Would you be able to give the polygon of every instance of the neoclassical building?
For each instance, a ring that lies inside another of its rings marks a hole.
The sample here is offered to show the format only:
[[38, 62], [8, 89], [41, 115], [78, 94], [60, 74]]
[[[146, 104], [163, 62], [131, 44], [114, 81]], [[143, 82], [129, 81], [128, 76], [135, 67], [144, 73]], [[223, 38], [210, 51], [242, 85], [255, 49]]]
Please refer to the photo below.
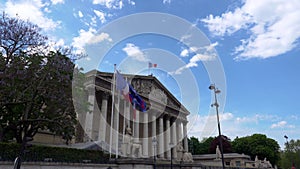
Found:
[[90, 111], [85, 114], [80, 116], [79, 120], [85, 132], [84, 142], [88, 142], [93, 141], [98, 143], [100, 147], [119, 156], [128, 157], [139, 157], [144, 158], [156, 156], [160, 159], [180, 158], [182, 158], [184, 152], [188, 152], [187, 127], [187, 117], [190, 113], [168, 90], [157, 78], [151, 75], [147, 76], [122, 74], [124, 78], [136, 91], [141, 98], [146, 102], [147, 109], [144, 113], [134, 109], [133, 106], [124, 96], [120, 91], [115, 88], [115, 77], [113, 73], [101, 72], [94, 70], [86, 73], [87, 80], [85, 84], [88, 91], [88, 100], [90, 104]]

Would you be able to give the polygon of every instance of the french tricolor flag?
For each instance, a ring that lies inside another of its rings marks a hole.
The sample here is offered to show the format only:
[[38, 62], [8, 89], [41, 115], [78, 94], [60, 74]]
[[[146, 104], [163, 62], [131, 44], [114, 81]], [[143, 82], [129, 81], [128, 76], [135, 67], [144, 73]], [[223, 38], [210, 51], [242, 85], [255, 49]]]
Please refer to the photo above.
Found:
[[124, 97], [127, 101], [130, 101], [129, 96], [129, 85], [122, 75], [118, 72], [120, 71], [116, 71], [116, 89], [119, 90]]
[[151, 68], [156, 68], [157, 66], [157, 64], [155, 63], [149, 62], [148, 67]]
[[145, 112], [147, 109], [146, 104], [143, 99], [139, 96], [132, 86], [129, 84], [128, 83], [121, 74], [117, 71], [116, 72], [116, 89], [120, 91], [126, 100], [130, 102], [132, 104], [134, 113], [133, 114], [134, 120], [136, 112], [135, 114], [136, 109], [142, 112]]

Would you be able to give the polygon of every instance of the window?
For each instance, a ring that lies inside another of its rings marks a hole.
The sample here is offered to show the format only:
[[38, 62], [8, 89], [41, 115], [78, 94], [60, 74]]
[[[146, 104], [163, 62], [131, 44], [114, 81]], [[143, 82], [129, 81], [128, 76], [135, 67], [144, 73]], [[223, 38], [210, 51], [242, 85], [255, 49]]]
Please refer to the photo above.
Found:
[[241, 166], [241, 162], [240, 161], [236, 161], [236, 167], [237, 167]]

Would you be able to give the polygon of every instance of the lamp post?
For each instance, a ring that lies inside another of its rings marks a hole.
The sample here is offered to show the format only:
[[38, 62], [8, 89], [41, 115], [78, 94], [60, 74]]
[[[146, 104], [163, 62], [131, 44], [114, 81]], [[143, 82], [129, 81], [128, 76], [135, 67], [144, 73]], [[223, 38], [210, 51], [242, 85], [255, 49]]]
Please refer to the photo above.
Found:
[[152, 139], [153, 149], [153, 153], [154, 167], [152, 168], [156, 169], [156, 149], [157, 141], [156, 137], [153, 137]]
[[170, 148], [171, 146], [170, 152], [171, 150], [171, 169], [173, 169], [173, 152], [172, 154], [174, 145], [171, 141], [171, 143], [169, 143]]
[[286, 145], [287, 151], [289, 151], [289, 147], [288, 136], [284, 135], [284, 137], [286, 140]]
[[215, 99], [215, 103], [211, 104], [212, 108], [214, 106], [216, 107], [217, 119], [218, 126], [219, 138], [219, 142], [221, 151], [222, 167], [224, 169], [225, 169], [224, 161], [223, 148], [222, 140], [221, 131], [219, 117], [219, 113], [218, 111], [219, 105], [217, 101], [217, 93], [218, 95], [221, 91], [215, 87], [215, 84], [211, 84], [209, 87], [210, 90], [213, 90]]
[[[285, 140], [286, 138], [286, 143], [287, 153], [289, 154], [291, 152], [289, 143], [288, 138], [288, 136], [284, 135]], [[293, 167], [293, 163], [294, 163], [291, 159], [291, 163]]]

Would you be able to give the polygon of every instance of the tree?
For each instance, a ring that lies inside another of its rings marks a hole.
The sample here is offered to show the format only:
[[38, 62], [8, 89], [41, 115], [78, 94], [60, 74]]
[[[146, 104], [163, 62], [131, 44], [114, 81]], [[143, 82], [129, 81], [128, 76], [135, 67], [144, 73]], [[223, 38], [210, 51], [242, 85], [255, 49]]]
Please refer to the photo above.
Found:
[[17, 18], [9, 18], [4, 12], [0, 21], [0, 105], [0, 141], [5, 141], [15, 138], [18, 143], [22, 143], [25, 137], [32, 137], [40, 130], [47, 130], [55, 134], [62, 135], [67, 142], [75, 135], [76, 115], [72, 99], [72, 83], [74, 64], [66, 55], [58, 51], [54, 52], [41, 53], [37, 53], [32, 49], [46, 44], [47, 37], [40, 34], [40, 28], [32, 23], [23, 21]]
[[208, 137], [210, 138], [203, 138], [201, 142], [200, 143], [200, 154], [209, 154], [210, 152], [209, 153], [210, 146], [212, 142], [214, 139], [213, 137]]
[[221, 137], [222, 144], [223, 148], [223, 153], [232, 153], [232, 148], [230, 140], [227, 136], [221, 135], [221, 136], [215, 137], [212, 141], [210, 145], [209, 152], [210, 153], [214, 154], [215, 153], [216, 153], [217, 144], [219, 147], [221, 151], [220, 143], [219, 142], [219, 138]]
[[85, 132], [81, 124], [85, 123], [85, 118], [87, 112], [91, 111], [88, 107], [92, 105], [91, 104], [88, 100], [88, 94], [84, 84], [87, 79], [86, 78], [85, 74], [82, 73], [83, 70], [81, 69], [75, 68], [73, 72], [72, 92], [74, 107], [76, 111], [79, 123], [76, 126], [76, 138], [75, 142], [83, 142], [84, 136], [84, 132]]
[[258, 159], [262, 160], [265, 158], [271, 162], [271, 164], [275, 165], [276, 164], [277, 165], [280, 158], [279, 150], [279, 146], [278, 142], [270, 138], [267, 138], [266, 135], [260, 134], [253, 134], [252, 136], [248, 136], [239, 138], [237, 138], [233, 140], [232, 145], [234, 152], [248, 154], [246, 155], [251, 155], [250, 156], [253, 161], [257, 155]]
[[[19, 144], [25, 136], [32, 137], [37, 133], [39, 129], [51, 131], [52, 132], [63, 136], [68, 142], [75, 133], [74, 127], [76, 123], [76, 114], [72, 102], [72, 90], [71, 86], [73, 69], [74, 65], [69, 58], [58, 53], [50, 52], [47, 56], [34, 55], [27, 55], [23, 53], [14, 58], [12, 62], [7, 66], [1, 79], [0, 100], [0, 120], [2, 131], [2, 140], [14, 138], [15, 138]], [[5, 66], [5, 62], [0, 62], [1, 67]], [[9, 135], [6, 133], [12, 133]]]
[[198, 139], [198, 138], [192, 136], [192, 138], [191, 136], [188, 140], [189, 147], [188, 145], [189, 151], [190, 152], [194, 155], [195, 154], [199, 154], [200, 147], [200, 143]]
[[300, 140], [293, 140], [293, 139], [286, 143], [285, 142], [285, 146], [284, 151], [281, 152], [281, 156], [280, 165], [281, 168], [292, 168], [290, 167], [294, 164], [295, 167], [298, 168], [300, 167]]
[[[12, 18], [8, 17], [4, 12], [0, 15], [0, 48], [1, 50], [1, 47], [5, 57], [3, 58], [5, 65], [7, 65], [11, 62], [13, 62], [14, 56], [12, 55], [16, 54], [20, 54], [20, 52], [30, 51], [31, 52], [38, 47], [46, 45], [47, 37], [43, 35], [40, 33], [41, 29], [36, 25], [28, 21], [24, 21], [18, 18]], [[4, 69], [7, 67], [3, 67]]]
[[208, 154], [209, 152], [209, 150], [212, 140], [215, 138], [211, 137], [207, 138], [203, 138], [201, 142], [197, 139], [199, 138], [194, 137], [190, 137], [188, 140], [189, 146], [189, 152], [191, 152], [191, 153], [196, 155], [203, 154]]

